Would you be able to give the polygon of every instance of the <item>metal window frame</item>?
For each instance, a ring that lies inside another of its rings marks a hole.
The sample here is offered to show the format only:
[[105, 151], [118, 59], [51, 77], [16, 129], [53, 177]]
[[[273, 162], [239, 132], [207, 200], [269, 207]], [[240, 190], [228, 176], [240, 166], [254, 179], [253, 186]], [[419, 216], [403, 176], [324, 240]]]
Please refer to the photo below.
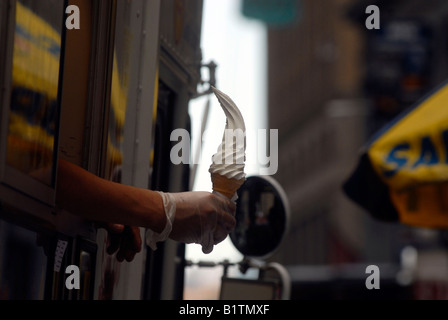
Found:
[[99, 0], [92, 3], [92, 34], [91, 57], [88, 92], [84, 139], [83, 158], [82, 166], [89, 171], [99, 176], [104, 176], [104, 165], [106, 157], [107, 145], [108, 124], [110, 103], [113, 59], [113, 50], [115, 35], [116, 0]]
[[[133, 75], [130, 79], [125, 122], [126, 131], [123, 154], [122, 183], [142, 188], [148, 188], [150, 150], [153, 138], [152, 129], [153, 108], [158, 60], [158, 41], [159, 12], [160, 0], [135, 0], [130, 3], [135, 19], [131, 21], [130, 28], [134, 35], [134, 42], [130, 50], [131, 63], [129, 73]], [[100, 0], [94, 5], [93, 12], [95, 24], [92, 25], [93, 40], [89, 85], [90, 91], [87, 112], [83, 166], [92, 173], [105, 178], [105, 170], [108, 142], [109, 118], [111, 103], [112, 78], [115, 40], [115, 34], [117, 19], [117, 0]], [[135, 257], [133, 261], [120, 267], [119, 276], [120, 280], [114, 290], [114, 298], [119, 299], [141, 299], [144, 274], [144, 253]], [[95, 273], [95, 291], [94, 296], [98, 298], [98, 289], [103, 261], [97, 257], [97, 267]], [[98, 244], [98, 252], [103, 252], [103, 243], [99, 239]], [[141, 234], [144, 239], [144, 229]]]

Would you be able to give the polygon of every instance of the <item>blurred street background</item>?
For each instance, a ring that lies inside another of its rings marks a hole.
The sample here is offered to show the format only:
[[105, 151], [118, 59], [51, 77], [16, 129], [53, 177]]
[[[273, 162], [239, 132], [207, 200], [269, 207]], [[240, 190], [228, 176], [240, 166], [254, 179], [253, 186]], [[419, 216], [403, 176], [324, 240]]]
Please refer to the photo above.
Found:
[[[290, 202], [291, 212], [289, 230], [281, 246], [268, 260], [283, 264], [290, 274], [292, 283], [291, 299], [346, 299], [375, 297], [385, 299], [448, 299], [448, 240], [446, 231], [378, 221], [343, 194], [342, 185], [356, 167], [362, 147], [375, 132], [446, 79], [448, 74], [448, 2], [441, 0], [420, 1], [299, 0], [268, 1], [230, 0], [220, 1], [204, 0], [202, 46], [205, 61], [214, 60], [217, 65], [217, 86], [232, 97], [241, 109], [250, 130], [261, 128], [278, 129], [279, 139], [278, 170], [274, 177], [284, 189]], [[218, 297], [222, 268], [208, 269], [193, 267], [186, 269], [185, 299], [214, 299]], [[209, 255], [203, 255], [197, 246], [187, 246], [187, 258], [195, 261], [204, 260], [239, 262], [243, 257], [227, 239]], [[366, 266], [378, 265], [381, 271], [381, 289], [371, 292], [365, 288]], [[368, 5], [376, 5], [380, 11], [380, 30], [367, 30], [365, 23], [369, 15], [365, 11]], [[211, 189], [207, 170], [209, 162], [199, 167], [195, 190]], [[208, 139], [203, 151], [205, 159], [209, 159], [220, 143], [221, 134], [215, 134], [216, 140]], [[224, 123], [225, 119], [217, 102], [212, 101], [211, 123]], [[190, 110], [198, 110], [206, 100], [198, 100], [190, 105]], [[192, 114], [196, 132], [202, 118]], [[257, 170], [250, 165], [248, 175]], [[234, 271], [235, 276], [249, 276]], [[249, 160], [253, 150], [248, 150]]]

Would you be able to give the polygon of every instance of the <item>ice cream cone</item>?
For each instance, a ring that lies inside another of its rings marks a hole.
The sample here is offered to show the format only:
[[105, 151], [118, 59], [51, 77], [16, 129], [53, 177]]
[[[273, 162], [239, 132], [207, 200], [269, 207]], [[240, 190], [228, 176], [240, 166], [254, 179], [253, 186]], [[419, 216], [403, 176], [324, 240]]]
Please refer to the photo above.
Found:
[[[212, 88], [226, 116], [226, 125], [222, 141], [216, 153], [212, 156], [212, 163], [209, 169], [213, 186], [213, 191], [235, 202], [234, 197], [238, 189], [244, 183], [245, 179], [244, 167], [246, 142], [245, 137], [246, 130], [244, 120], [238, 108], [231, 98], [216, 88]], [[229, 131], [233, 136], [231, 140], [226, 138]], [[237, 133], [243, 133], [243, 135], [234, 135]], [[243, 136], [243, 141], [240, 140]]]
[[232, 199], [234, 195], [242, 184], [244, 183], [245, 179], [246, 178], [238, 179], [228, 178], [225, 176], [216, 173], [212, 173], [211, 176], [213, 187], [212, 187], [215, 192], [218, 192], [223, 195], [229, 199]]

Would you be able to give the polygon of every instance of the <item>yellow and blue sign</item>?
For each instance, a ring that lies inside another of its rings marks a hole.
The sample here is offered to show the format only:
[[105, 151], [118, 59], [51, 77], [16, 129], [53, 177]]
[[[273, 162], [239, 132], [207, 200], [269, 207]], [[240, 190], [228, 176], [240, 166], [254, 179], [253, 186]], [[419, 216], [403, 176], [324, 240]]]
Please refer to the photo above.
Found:
[[403, 223], [416, 226], [436, 228], [448, 228], [448, 83], [445, 83], [427, 97], [398, 117], [378, 133], [374, 137], [368, 144], [357, 168], [353, 174], [344, 185], [344, 190], [349, 197], [369, 211], [373, 216], [381, 220], [392, 221], [399, 221]]
[[11, 80], [12, 84], [11, 91], [7, 150], [6, 157], [7, 163], [24, 172], [31, 172], [51, 164], [53, 160], [54, 137], [57, 129], [59, 77], [61, 46], [61, 34], [48, 22], [20, 2], [16, 2], [16, 8], [14, 41]]

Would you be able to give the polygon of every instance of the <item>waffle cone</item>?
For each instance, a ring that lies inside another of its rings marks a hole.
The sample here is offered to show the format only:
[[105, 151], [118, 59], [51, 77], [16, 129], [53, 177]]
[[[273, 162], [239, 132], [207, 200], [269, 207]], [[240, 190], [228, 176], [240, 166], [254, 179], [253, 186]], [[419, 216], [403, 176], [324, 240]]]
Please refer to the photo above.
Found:
[[216, 173], [212, 173], [211, 178], [213, 186], [213, 190], [220, 193], [230, 199], [232, 199], [232, 198], [240, 186], [244, 183], [245, 179], [246, 178], [239, 179], [239, 180], [232, 178], [228, 178], [224, 176], [220, 175]]

